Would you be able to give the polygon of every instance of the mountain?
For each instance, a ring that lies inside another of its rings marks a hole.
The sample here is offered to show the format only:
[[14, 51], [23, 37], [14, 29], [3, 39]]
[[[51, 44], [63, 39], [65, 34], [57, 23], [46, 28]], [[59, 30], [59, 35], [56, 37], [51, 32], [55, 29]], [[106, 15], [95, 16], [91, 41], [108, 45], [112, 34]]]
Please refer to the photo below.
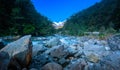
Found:
[[63, 22], [53, 22], [53, 27], [56, 29], [60, 29], [64, 27], [64, 25], [65, 21], [61, 21]]
[[62, 30], [63, 33], [66, 34], [77, 35], [85, 33], [83, 32], [92, 31], [101, 31], [110, 30], [108, 31], [112, 30], [119, 31], [120, 29], [120, 20], [119, 22], [120, 18], [120, 0], [102, 0], [101, 2], [97, 3], [94, 5], [88, 8], [73, 15], [67, 20], [65, 24], [63, 29]]
[[31, 1], [32, 0], [0, 0], [0, 36], [9, 35], [20, 35], [31, 34], [36, 36], [37, 35], [47, 35], [52, 34], [54, 30], [53, 30], [54, 28], [52, 26], [52, 22], [46, 18], [47, 17], [41, 15], [41, 14], [36, 11]]

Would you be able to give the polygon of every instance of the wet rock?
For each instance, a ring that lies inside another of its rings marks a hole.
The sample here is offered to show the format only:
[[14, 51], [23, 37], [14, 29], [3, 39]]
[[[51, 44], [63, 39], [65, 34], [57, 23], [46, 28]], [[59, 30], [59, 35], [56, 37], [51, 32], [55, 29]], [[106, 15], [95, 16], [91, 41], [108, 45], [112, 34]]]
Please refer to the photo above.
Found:
[[109, 45], [106, 43], [108, 42], [104, 40], [100, 40], [99, 44], [101, 47], [101, 45], [105, 46]]
[[88, 65], [88, 69], [91, 70], [102, 70], [102, 67], [100, 63], [89, 63]]
[[16, 40], [20, 38], [20, 36], [6, 36], [2, 38], [5, 40]]
[[44, 52], [47, 48], [40, 44], [36, 44], [38, 45], [33, 45], [33, 49], [32, 54], [33, 57], [37, 55], [39, 53], [40, 55], [40, 52]]
[[88, 44], [97, 45], [98, 44], [98, 40], [97, 40], [93, 38], [94, 39], [90, 39], [86, 42], [88, 42]]
[[15, 42], [10, 43], [2, 49], [0, 51], [1, 53], [3, 51], [8, 53], [10, 57], [10, 63], [8, 64], [10, 64], [9, 68], [14, 68], [15, 66], [15, 68], [19, 66], [22, 67], [19, 69], [23, 68], [27, 68], [29, 65], [32, 58], [32, 44], [30, 39], [31, 37], [31, 35], [27, 35], [23, 37], [18, 40], [14, 41]]
[[63, 39], [60, 39], [60, 42], [65, 45], [69, 45], [69, 43], [66, 39], [65, 41], [65, 38], [61, 38]]
[[58, 62], [61, 64], [63, 64], [67, 61], [66, 60], [65, 58], [61, 58]]
[[79, 41], [84, 42], [88, 41], [90, 38], [86, 36], [81, 36], [83, 37], [79, 37]]
[[109, 38], [108, 39], [107, 41], [109, 46], [112, 51], [119, 50], [120, 50], [120, 34], [116, 34], [118, 35], [114, 35]]
[[44, 66], [43, 66], [42, 70], [63, 70], [62, 66], [56, 63], [52, 62], [50, 63], [48, 63]]
[[48, 39], [45, 37], [32, 37], [33, 42], [34, 41], [39, 41], [41, 40], [44, 41]]
[[110, 47], [106, 46], [105, 49], [106, 51], [110, 51]]
[[48, 54], [48, 56], [51, 52], [52, 51], [60, 47], [62, 45], [57, 45], [59, 46], [55, 46], [51, 48], [48, 48], [44, 53], [44, 54]]
[[120, 69], [120, 51], [115, 51], [117, 52], [114, 52], [107, 56], [101, 59], [100, 63], [102, 67], [102, 69], [100, 70], [116, 70]]
[[45, 64], [53, 61], [52, 57], [49, 57], [51, 56], [44, 54], [40, 54], [42, 55], [38, 55], [34, 57], [33, 58], [31, 64], [29, 68], [35, 68], [39, 70], [39, 69], [44, 66], [42, 65], [46, 65]]
[[119, 70], [120, 68], [120, 59], [119, 61], [120, 57], [120, 51], [115, 51], [117, 52], [114, 52], [104, 57], [97, 63], [88, 63], [89, 67], [89, 70]]
[[74, 57], [79, 58], [83, 55], [84, 55], [83, 51], [80, 51], [74, 55]]
[[75, 48], [77, 47], [71, 46], [67, 47], [66, 49], [69, 53], [69, 55], [73, 55], [77, 53], [79, 50], [77, 49]]
[[5, 45], [2, 38], [1, 40], [0, 38], [0, 49], [2, 49]]
[[59, 46], [59, 47], [51, 51], [50, 54], [52, 57], [62, 58], [68, 55], [69, 53], [67, 49], [68, 48], [62, 45]]
[[59, 59], [58, 63], [62, 65], [62, 67], [66, 67], [70, 62], [70, 61], [64, 58], [60, 58], [62, 59]]
[[50, 47], [57, 46], [60, 42], [58, 38], [53, 38], [49, 40], [46, 44], [47, 47]]
[[91, 53], [91, 54], [87, 56], [87, 59], [91, 62], [97, 63], [99, 60], [99, 59], [98, 55]]
[[87, 51], [105, 51], [106, 50], [104, 46], [94, 45], [88, 44], [88, 46], [84, 46], [84, 50]]
[[88, 66], [86, 61], [82, 59], [82, 60], [79, 61], [74, 63], [74, 64], [71, 65], [69, 70], [85, 70], [87, 66]]
[[7, 70], [8, 68], [9, 63], [10, 61], [9, 56], [7, 52], [2, 51], [1, 53], [0, 51], [0, 70]]
[[37, 70], [39, 69], [33, 68], [29, 69], [32, 70]]
[[22, 70], [27, 70], [27, 68], [23, 68]]

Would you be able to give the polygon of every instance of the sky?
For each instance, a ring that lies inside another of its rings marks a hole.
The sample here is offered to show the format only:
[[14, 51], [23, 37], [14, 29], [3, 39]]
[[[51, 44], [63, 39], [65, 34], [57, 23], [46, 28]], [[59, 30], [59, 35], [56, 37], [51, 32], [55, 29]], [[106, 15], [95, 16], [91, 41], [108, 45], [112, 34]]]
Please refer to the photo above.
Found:
[[38, 12], [44, 16], [45, 16], [50, 20], [54, 22], [58, 22], [66, 20], [68, 18], [74, 14], [87, 8], [93, 5], [97, 2], [99, 2], [102, 0], [32, 0], [32, 2], [35, 8]]

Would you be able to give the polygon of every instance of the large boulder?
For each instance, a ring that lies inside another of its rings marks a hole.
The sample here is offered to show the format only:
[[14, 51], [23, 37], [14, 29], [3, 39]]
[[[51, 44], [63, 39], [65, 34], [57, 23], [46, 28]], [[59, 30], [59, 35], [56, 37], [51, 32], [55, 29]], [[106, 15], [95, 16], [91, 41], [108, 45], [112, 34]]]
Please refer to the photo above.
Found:
[[4, 39], [0, 39], [0, 49], [1, 49], [5, 46], [3, 40]]
[[62, 66], [56, 63], [52, 62], [50, 63], [49, 63], [44, 66], [43, 66], [42, 70], [63, 70]]
[[110, 39], [109, 37], [107, 41], [109, 46], [112, 51], [119, 50], [120, 50], [120, 34], [116, 34], [118, 35], [111, 36]]
[[1, 48], [0, 52], [4, 52], [8, 53], [10, 58], [10, 62], [8, 68], [11, 69], [17, 69], [18, 70], [22, 68], [28, 67], [32, 58], [32, 43], [30, 39], [31, 39], [31, 35], [27, 35], [23, 37], [18, 40], [11, 43], [10, 43], [2, 49]]
[[0, 52], [0, 70], [7, 70], [8, 65], [10, 61], [9, 58], [9, 56], [7, 52], [2, 52], [4, 51]]

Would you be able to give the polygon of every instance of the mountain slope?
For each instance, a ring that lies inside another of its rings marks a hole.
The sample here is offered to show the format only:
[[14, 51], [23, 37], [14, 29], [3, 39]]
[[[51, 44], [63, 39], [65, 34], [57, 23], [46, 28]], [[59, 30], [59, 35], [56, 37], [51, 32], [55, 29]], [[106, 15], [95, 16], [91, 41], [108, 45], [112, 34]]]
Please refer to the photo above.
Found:
[[51, 34], [53, 30], [52, 26], [52, 22], [48, 20], [48, 19], [37, 12], [34, 7], [31, 1], [32, 0], [0, 0], [0, 36], [9, 35], [22, 35], [26, 34], [39, 35], [46, 35]]
[[102, 31], [109, 29], [114, 28], [112, 29], [119, 30], [120, 28], [120, 21], [119, 23], [120, 17], [120, 1], [118, 0], [103, 0], [99, 3], [96, 3], [96, 4], [90, 7], [89, 8], [77, 13], [77, 14], [72, 15], [66, 22], [64, 27], [63, 29], [63, 33], [67, 34], [78, 35], [81, 33], [85, 32], [86, 31], [97, 31], [104, 30]]

